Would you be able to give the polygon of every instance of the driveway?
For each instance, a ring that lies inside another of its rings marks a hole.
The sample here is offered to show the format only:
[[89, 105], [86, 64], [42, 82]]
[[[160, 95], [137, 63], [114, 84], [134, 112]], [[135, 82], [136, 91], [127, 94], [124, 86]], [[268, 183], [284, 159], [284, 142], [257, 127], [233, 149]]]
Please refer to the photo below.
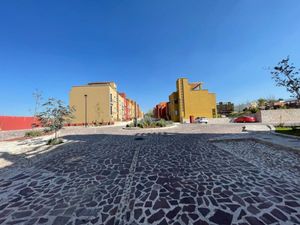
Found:
[[0, 224], [156, 224], [196, 224], [300, 224], [300, 186], [288, 177], [277, 176], [269, 170], [263, 170], [255, 164], [247, 162], [242, 158], [213, 144], [208, 140], [241, 131], [241, 125], [196, 125], [180, 125], [176, 128], [160, 130], [123, 130], [119, 127], [101, 128], [90, 128], [64, 131], [63, 136], [69, 142], [30, 159], [31, 163], [24, 167], [18, 164], [19, 158], [10, 157], [12, 164], [0, 174]]

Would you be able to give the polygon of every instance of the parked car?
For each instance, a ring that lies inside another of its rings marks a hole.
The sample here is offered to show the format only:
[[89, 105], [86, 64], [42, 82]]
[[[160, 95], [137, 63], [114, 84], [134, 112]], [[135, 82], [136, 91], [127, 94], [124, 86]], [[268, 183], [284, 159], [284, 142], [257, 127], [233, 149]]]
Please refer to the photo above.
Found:
[[203, 123], [207, 124], [208, 123], [208, 119], [204, 117], [198, 117], [195, 119], [195, 123]]
[[257, 122], [256, 118], [252, 116], [242, 116], [235, 118], [234, 122], [237, 123], [250, 123]]

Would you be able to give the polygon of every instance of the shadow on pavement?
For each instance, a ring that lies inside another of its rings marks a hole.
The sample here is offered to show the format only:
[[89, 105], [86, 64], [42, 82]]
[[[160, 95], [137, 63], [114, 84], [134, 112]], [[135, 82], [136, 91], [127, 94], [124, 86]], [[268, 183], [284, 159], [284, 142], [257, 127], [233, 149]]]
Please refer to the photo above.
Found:
[[[0, 172], [0, 223], [18, 223], [75, 224], [234, 224], [242, 223], [249, 224], [300, 224], [300, 189], [290, 177], [279, 176], [267, 168], [271, 166], [262, 161], [252, 162], [249, 155], [245, 157], [245, 151], [264, 148], [265, 155], [273, 149], [251, 142], [230, 143], [230, 149], [209, 140], [223, 137], [225, 134], [171, 133], [166, 130], [153, 133], [140, 133], [133, 135], [103, 134], [75, 135], [64, 136], [68, 143], [54, 147], [50, 152], [48, 148], [40, 147], [29, 151], [25, 154], [16, 156], [8, 153], [2, 153], [1, 158], [11, 162], [11, 166], [5, 168], [5, 173]], [[22, 166], [22, 161], [31, 162]], [[237, 134], [226, 134], [233, 137]], [[8, 172], [15, 170], [14, 175]], [[238, 149], [247, 149], [242, 152]]]

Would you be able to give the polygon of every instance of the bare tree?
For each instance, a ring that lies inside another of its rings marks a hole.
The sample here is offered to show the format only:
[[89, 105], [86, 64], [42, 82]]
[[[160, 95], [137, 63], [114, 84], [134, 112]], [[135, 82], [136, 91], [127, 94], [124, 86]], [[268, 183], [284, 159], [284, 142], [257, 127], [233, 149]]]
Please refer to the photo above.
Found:
[[52, 98], [49, 98], [46, 103], [42, 104], [43, 110], [37, 116], [44, 127], [48, 127], [50, 130], [55, 132], [55, 138], [56, 140], [58, 136], [57, 134], [59, 130], [63, 127], [64, 123], [65, 123], [73, 117], [74, 108], [70, 108], [69, 106], [65, 106], [63, 102], [63, 101]]
[[37, 89], [33, 92], [33, 95], [32, 93], [35, 102], [33, 103], [35, 104], [34, 109], [34, 116], [37, 116], [39, 109], [41, 105], [42, 97], [42, 92]]
[[[39, 110], [41, 106], [42, 96], [42, 92], [37, 89], [32, 93], [32, 95], [34, 99], [34, 110], [33, 114], [34, 118], [36, 118], [38, 114]], [[32, 125], [32, 128], [38, 127], [38, 125], [35, 121]]]
[[272, 77], [275, 81], [277, 86], [281, 86], [286, 88], [289, 93], [290, 91], [291, 97], [295, 97], [299, 102], [300, 98], [300, 82], [299, 69], [296, 69], [293, 63], [289, 63], [289, 57], [287, 57], [287, 58], [280, 61], [273, 69], [275, 69], [271, 72], [272, 76]]

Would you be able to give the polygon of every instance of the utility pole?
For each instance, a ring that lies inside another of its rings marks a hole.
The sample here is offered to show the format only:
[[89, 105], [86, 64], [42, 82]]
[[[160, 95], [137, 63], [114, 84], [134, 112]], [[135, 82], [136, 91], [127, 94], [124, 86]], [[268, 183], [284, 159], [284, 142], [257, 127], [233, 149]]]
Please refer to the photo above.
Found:
[[84, 95], [85, 99], [85, 127], [87, 127], [87, 95], [86, 94]]

